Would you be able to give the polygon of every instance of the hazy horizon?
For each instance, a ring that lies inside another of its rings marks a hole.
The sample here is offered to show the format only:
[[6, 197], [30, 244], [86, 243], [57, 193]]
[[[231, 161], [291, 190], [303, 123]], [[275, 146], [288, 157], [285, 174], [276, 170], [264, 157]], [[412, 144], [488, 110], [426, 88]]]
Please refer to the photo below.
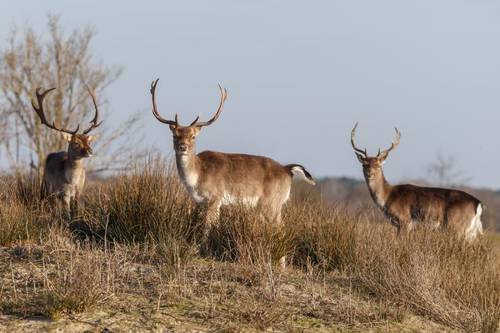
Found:
[[221, 82], [230, 92], [222, 115], [215, 124], [203, 130], [197, 141], [198, 151], [209, 150], [265, 155], [283, 163], [301, 163], [315, 176], [345, 176], [362, 178], [361, 168], [351, 149], [349, 138], [351, 127], [359, 120], [357, 143], [373, 154], [380, 147], [388, 147], [394, 136], [394, 125], [402, 131], [401, 145], [390, 156], [384, 168], [388, 181], [395, 183], [403, 179], [425, 178], [427, 165], [435, 160], [438, 152], [454, 157], [471, 185], [500, 189], [500, 179], [495, 168], [500, 161], [495, 138], [499, 121], [500, 99], [497, 92], [500, 85], [500, 45], [496, 42], [500, 32], [500, 2], [433, 1], [406, 2], [398, 1], [319, 1], [314, 4], [296, 1], [198, 1], [104, 2], [100, 1], [70, 2], [57, 0], [0, 2], [0, 48], [4, 47], [8, 33], [14, 24], [21, 29], [29, 25], [39, 32], [46, 32], [47, 13], [60, 14], [62, 26], [68, 30], [92, 25], [97, 33], [92, 46], [94, 57], [105, 65], [123, 67], [125, 73], [107, 91], [109, 119], [119, 121], [138, 111], [143, 112], [144, 132], [143, 148], [154, 147], [168, 154], [173, 149], [169, 127], [155, 121], [150, 111], [149, 85], [153, 79], [160, 77], [157, 93], [160, 112], [167, 118], [178, 112], [183, 123], [190, 122], [198, 113], [205, 120], [215, 111], [219, 98], [217, 83]]

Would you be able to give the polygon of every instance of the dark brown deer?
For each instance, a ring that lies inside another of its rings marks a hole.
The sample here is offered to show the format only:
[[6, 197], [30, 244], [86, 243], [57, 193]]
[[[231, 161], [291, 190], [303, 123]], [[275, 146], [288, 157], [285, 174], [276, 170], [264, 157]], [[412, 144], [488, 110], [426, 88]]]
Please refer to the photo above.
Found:
[[55, 122], [49, 123], [45, 116], [43, 102], [45, 98], [54, 88], [41, 92], [41, 88], [37, 88], [36, 92], [37, 106], [33, 100], [32, 105], [34, 110], [40, 118], [42, 124], [52, 129], [61, 133], [68, 142], [68, 146], [67, 151], [63, 151], [51, 153], [47, 156], [45, 163], [42, 186], [42, 198], [49, 197], [55, 198], [63, 202], [68, 212], [71, 212], [71, 202], [73, 201], [77, 210], [78, 199], [83, 189], [85, 181], [85, 170], [83, 162], [84, 159], [92, 156], [93, 152], [90, 144], [96, 137], [88, 134], [94, 129], [100, 126], [98, 106], [94, 92], [89, 88], [87, 88], [92, 99], [95, 110], [95, 115], [88, 128], [84, 130], [81, 134], [78, 133], [80, 126], [78, 125], [75, 130], [69, 130], [56, 126]]
[[422, 224], [435, 228], [449, 230], [464, 238], [468, 241], [472, 241], [483, 232], [481, 218], [484, 206], [478, 199], [465, 192], [451, 189], [423, 187], [408, 184], [402, 185], [390, 185], [385, 179], [382, 167], [390, 152], [396, 148], [400, 142], [401, 134], [396, 127], [396, 139], [388, 149], [381, 151], [374, 157], [369, 157], [366, 150], [357, 148], [354, 141], [357, 123], [351, 131], [351, 143], [358, 160], [362, 164], [364, 176], [371, 196], [376, 204], [396, 227], [398, 232], [411, 230], [415, 225]]

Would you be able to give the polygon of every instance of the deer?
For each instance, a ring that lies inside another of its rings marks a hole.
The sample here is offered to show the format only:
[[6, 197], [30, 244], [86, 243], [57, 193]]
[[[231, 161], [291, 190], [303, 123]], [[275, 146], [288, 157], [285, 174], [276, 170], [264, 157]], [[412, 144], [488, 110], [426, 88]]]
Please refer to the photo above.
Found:
[[[195, 149], [196, 139], [203, 127], [210, 126], [219, 118], [228, 95], [226, 89], [219, 84], [219, 89], [221, 95], [219, 105], [214, 115], [207, 122], [199, 121], [199, 116], [187, 126], [183, 126], [179, 123], [177, 112], [173, 121], [163, 118], [158, 111], [155, 98], [155, 92], [159, 79], [152, 82], [150, 90], [152, 98], [152, 113], [159, 122], [169, 125], [173, 138], [173, 143], [177, 168], [180, 179], [190, 196], [197, 206], [205, 210], [204, 217], [204, 229], [202, 242], [206, 241], [208, 232], [212, 224], [218, 220], [221, 206], [241, 204], [247, 207], [254, 207], [258, 209], [266, 220], [281, 224], [282, 220], [281, 212], [283, 205], [289, 200], [293, 174], [300, 174], [308, 184], [315, 185], [315, 181], [311, 175], [302, 165], [296, 164], [282, 165], [268, 157], [210, 151], [204, 151], [196, 154]], [[284, 265], [284, 258], [281, 259], [282, 265]]]
[[63, 204], [70, 217], [72, 201], [76, 212], [78, 209], [78, 204], [79, 198], [83, 190], [86, 175], [83, 160], [92, 156], [93, 151], [90, 145], [96, 136], [88, 134], [103, 123], [99, 121], [99, 112], [95, 94], [88, 86], [87, 89], [91, 97], [95, 110], [95, 116], [91, 121], [89, 127], [79, 133], [80, 125], [77, 125], [74, 130], [70, 130], [56, 126], [55, 122], [50, 123], [46, 118], [44, 108], [44, 100], [46, 96], [57, 88], [51, 88], [44, 91], [40, 87], [35, 90], [37, 103], [32, 99], [32, 106], [35, 112], [38, 116], [42, 124], [49, 128], [61, 133], [63, 137], [68, 143], [68, 147], [66, 151], [55, 152], [48, 154], [45, 161], [41, 192], [41, 199], [49, 198], [57, 200]]
[[417, 225], [424, 225], [433, 229], [447, 230], [469, 242], [473, 241], [478, 235], [483, 234], [483, 230], [481, 218], [485, 207], [482, 202], [473, 196], [463, 191], [443, 188], [423, 187], [409, 184], [395, 185], [390, 185], [385, 178], [382, 167], [391, 152], [400, 144], [401, 132], [396, 128], [396, 137], [389, 148], [385, 150], [379, 150], [377, 155], [373, 157], [368, 156], [367, 150], [358, 148], [355, 143], [355, 135], [358, 124], [357, 122], [351, 132], [351, 144], [355, 154], [362, 165], [364, 177], [371, 197], [375, 203], [389, 220], [397, 229], [397, 234], [407, 233]]

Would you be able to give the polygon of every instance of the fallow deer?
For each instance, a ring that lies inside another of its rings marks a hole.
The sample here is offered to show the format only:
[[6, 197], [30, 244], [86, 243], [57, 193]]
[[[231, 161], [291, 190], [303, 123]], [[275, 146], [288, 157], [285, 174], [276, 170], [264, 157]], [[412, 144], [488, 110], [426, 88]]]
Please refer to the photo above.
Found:
[[400, 185], [390, 185], [385, 179], [382, 167], [390, 152], [400, 144], [401, 132], [396, 127], [396, 139], [388, 149], [381, 151], [374, 157], [369, 157], [366, 150], [357, 148], [354, 141], [357, 123], [351, 131], [351, 143], [358, 160], [362, 164], [364, 176], [370, 193], [373, 200], [376, 204], [396, 227], [399, 235], [403, 230], [407, 232], [416, 225], [421, 224], [432, 227], [451, 231], [470, 242], [483, 232], [481, 218], [484, 206], [478, 199], [465, 192], [451, 189], [423, 187], [408, 184]]
[[199, 205], [205, 205], [205, 225], [204, 237], [205, 239], [211, 223], [218, 219], [220, 207], [224, 205], [241, 204], [259, 208], [264, 217], [271, 221], [281, 222], [281, 213], [282, 207], [289, 198], [292, 181], [293, 173], [301, 174], [308, 183], [315, 185], [312, 175], [302, 166], [297, 164], [282, 165], [270, 158], [243, 154], [234, 154], [211, 151], [205, 151], [198, 154], [195, 153], [195, 140], [202, 127], [210, 125], [216, 121], [220, 115], [227, 96], [227, 90], [219, 86], [221, 97], [218, 108], [213, 117], [205, 122], [199, 122], [199, 116], [188, 126], [180, 126], [177, 113], [174, 120], [165, 119], [158, 113], [155, 97], [155, 92], [158, 80], [152, 82], [150, 92], [152, 96], [152, 111], [157, 120], [169, 126], [172, 133], [177, 167], [180, 178], [192, 199]]
[[49, 154], [46, 159], [44, 170], [41, 194], [42, 198], [49, 197], [58, 199], [62, 201], [67, 210], [71, 215], [71, 202], [73, 201], [77, 209], [78, 199], [83, 189], [85, 181], [85, 171], [83, 159], [92, 156], [93, 152], [90, 144], [96, 137], [88, 134], [103, 123], [99, 121], [99, 110], [94, 92], [89, 88], [87, 88], [92, 99], [95, 110], [95, 115], [91, 122], [89, 127], [79, 134], [80, 125], [77, 126], [75, 130], [70, 130], [55, 126], [55, 121], [51, 124], [46, 120], [43, 103], [44, 99], [54, 88], [41, 92], [41, 88], [37, 88], [36, 92], [37, 106], [32, 99], [32, 107], [39, 117], [42, 124], [52, 129], [62, 133], [64, 138], [68, 143], [67, 151], [54, 152]]

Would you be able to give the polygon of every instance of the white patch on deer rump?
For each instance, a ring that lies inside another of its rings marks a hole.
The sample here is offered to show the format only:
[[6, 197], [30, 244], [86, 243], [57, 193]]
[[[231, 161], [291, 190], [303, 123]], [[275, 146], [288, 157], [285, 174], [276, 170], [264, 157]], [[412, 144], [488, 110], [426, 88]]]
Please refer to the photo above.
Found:
[[483, 233], [483, 231], [481, 217], [483, 209], [481, 204], [479, 204], [477, 208], [476, 213], [472, 219], [468, 227], [465, 232], [465, 239], [468, 241], [473, 241], [478, 235]]

